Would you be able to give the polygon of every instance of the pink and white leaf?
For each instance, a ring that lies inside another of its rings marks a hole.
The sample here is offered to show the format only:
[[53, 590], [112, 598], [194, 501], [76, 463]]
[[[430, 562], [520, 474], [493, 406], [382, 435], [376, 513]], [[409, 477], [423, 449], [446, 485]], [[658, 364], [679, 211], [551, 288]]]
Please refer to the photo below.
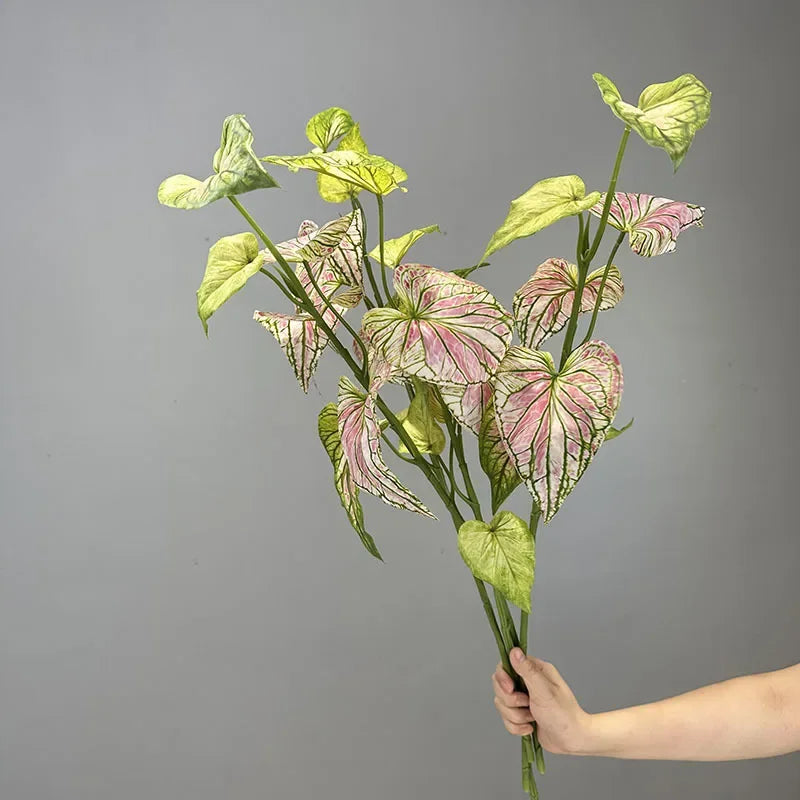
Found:
[[[319, 226], [312, 220], [305, 220], [300, 223], [297, 237], [276, 244], [275, 246], [278, 251], [287, 261], [294, 262], [302, 260], [300, 252], [311, 240], [315, 233], [319, 230]], [[276, 259], [269, 250], [264, 249], [261, 253], [264, 257], [264, 263], [274, 263]]]
[[324, 260], [326, 264], [340, 275], [344, 284], [355, 287], [361, 288], [363, 284], [362, 269], [364, 224], [361, 210], [356, 208], [352, 213], [332, 221], [323, 226], [313, 233], [309, 241], [299, 251], [300, 258], [309, 261]]
[[[515, 294], [513, 304], [513, 313], [522, 345], [536, 350], [549, 337], [562, 329], [569, 319], [575, 300], [578, 282], [578, 271], [576, 266], [560, 258], [551, 258], [539, 265], [533, 275]], [[609, 310], [620, 301], [624, 291], [620, 273], [617, 267], [612, 265], [609, 269], [605, 284], [599, 310]], [[580, 312], [593, 311], [605, 268], [604, 266], [587, 275], [581, 298]]]
[[488, 381], [510, 345], [512, 330], [510, 315], [484, 287], [453, 274], [420, 264], [402, 264], [394, 270], [394, 284], [398, 297], [398, 308], [378, 308], [368, 311], [364, 316], [362, 324], [376, 351], [408, 376], [417, 377], [430, 383], [446, 386], [482, 383]]
[[382, 458], [380, 444], [381, 433], [375, 410], [375, 396], [373, 392], [364, 395], [345, 376], [339, 381], [338, 404], [338, 421], [341, 443], [354, 483], [362, 489], [380, 498], [390, 505], [416, 512], [433, 519], [437, 519], [414, 494], [400, 483], [398, 479], [388, 468]]
[[443, 400], [454, 418], [462, 425], [478, 435], [485, 411], [492, 399], [492, 391], [490, 382], [462, 385], [441, 386], [440, 391]]
[[[701, 206], [654, 196], [647, 194], [616, 192], [610, 206], [608, 223], [618, 230], [628, 232], [630, 248], [640, 256], [649, 257], [671, 252], [675, 250], [677, 237], [683, 230], [694, 226], [701, 227], [705, 209]], [[589, 209], [596, 216], [601, 217], [606, 195], [604, 193], [601, 200]]]
[[495, 416], [500, 435], [516, 468], [541, 510], [544, 523], [549, 522], [572, 490], [602, 443], [617, 411], [623, 389], [623, 376], [619, 359], [609, 345], [599, 340], [589, 340], [571, 352], [561, 372], [557, 371], [550, 353], [523, 347], [512, 347], [498, 368], [494, 383]]

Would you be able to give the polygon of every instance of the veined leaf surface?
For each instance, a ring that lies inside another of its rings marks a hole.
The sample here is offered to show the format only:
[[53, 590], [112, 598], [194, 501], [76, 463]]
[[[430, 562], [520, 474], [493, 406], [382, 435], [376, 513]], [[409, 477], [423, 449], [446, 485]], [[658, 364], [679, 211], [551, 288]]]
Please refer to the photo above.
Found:
[[[419, 239], [426, 234], [434, 232], [441, 232], [438, 225], [431, 225], [424, 228], [412, 230], [400, 237], [384, 241], [384, 266], [391, 268], [395, 268], [402, 260], [413, 244]], [[367, 254], [380, 264], [380, 247], [378, 246]]]
[[331, 107], [314, 115], [308, 122], [306, 128], [306, 135], [311, 143], [325, 151], [339, 138], [347, 135], [355, 124], [349, 112], [339, 107]]
[[478, 444], [480, 463], [483, 470], [489, 479], [491, 490], [492, 513], [496, 513], [499, 508], [522, 481], [511, 457], [500, 435], [495, 415], [493, 402], [490, 402], [484, 414], [479, 433]]

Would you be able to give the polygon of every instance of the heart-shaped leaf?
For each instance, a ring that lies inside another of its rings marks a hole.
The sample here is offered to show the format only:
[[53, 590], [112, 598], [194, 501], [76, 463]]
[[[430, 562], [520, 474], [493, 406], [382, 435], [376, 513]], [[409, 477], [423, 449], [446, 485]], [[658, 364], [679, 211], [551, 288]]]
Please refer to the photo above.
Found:
[[399, 188], [403, 191], [408, 191], [398, 184], [408, 178], [404, 170], [380, 156], [360, 153], [352, 150], [337, 150], [330, 152], [314, 152], [297, 156], [269, 156], [262, 159], [267, 162], [282, 165], [295, 172], [302, 168], [314, 171], [341, 180], [378, 195], [386, 195]]
[[419, 264], [402, 264], [394, 270], [394, 284], [398, 300], [398, 308], [374, 308], [364, 315], [362, 326], [376, 352], [403, 373], [440, 386], [464, 385], [487, 382], [509, 346], [512, 334], [511, 317], [484, 287], [450, 273]]
[[[438, 225], [431, 225], [421, 229], [415, 229], [407, 233], [400, 237], [388, 240], [384, 242], [384, 258], [383, 262], [384, 266], [391, 268], [395, 268], [402, 260], [408, 251], [415, 242], [425, 234], [435, 232], [441, 232]], [[369, 256], [380, 264], [380, 247], [378, 246], [369, 252]]]
[[364, 546], [372, 555], [382, 561], [382, 557], [372, 537], [365, 529], [363, 511], [359, 498], [359, 490], [352, 480], [348, 463], [344, 456], [339, 433], [337, 407], [335, 403], [329, 403], [320, 412], [318, 420], [318, 430], [321, 441], [333, 465], [335, 486], [344, 509], [352, 526], [356, 531]]
[[[616, 192], [609, 208], [608, 223], [619, 230], [628, 232], [629, 243], [632, 250], [640, 256], [650, 257], [674, 251], [678, 234], [691, 226], [701, 227], [705, 209], [700, 206], [645, 194], [636, 194]], [[591, 213], [600, 218], [606, 196], [604, 192], [600, 201], [590, 209]]]
[[608, 77], [596, 72], [593, 77], [601, 92], [604, 101], [612, 110], [614, 114], [639, 134], [649, 145], [664, 149], [669, 156], [676, 171], [688, 151], [696, 132], [706, 124], [709, 118], [711, 93], [697, 77], [691, 74], [684, 74], [671, 81], [648, 86], [640, 95], [638, 107], [624, 102], [615, 84]]
[[204, 277], [197, 291], [198, 315], [208, 336], [208, 320], [219, 307], [244, 286], [248, 279], [258, 272], [263, 263], [263, 258], [259, 253], [256, 237], [250, 232], [221, 238], [210, 248]]
[[464, 385], [440, 385], [439, 390], [445, 404], [457, 422], [477, 435], [479, 431], [484, 412], [491, 401], [492, 393], [490, 382], [476, 383]]
[[476, 520], [465, 521], [460, 527], [458, 534], [458, 547], [464, 561], [477, 578], [487, 581], [521, 609], [531, 613], [530, 596], [535, 570], [535, 554], [533, 538], [527, 524], [521, 519], [509, 511], [501, 511], [488, 523]]
[[362, 489], [380, 498], [390, 505], [416, 512], [433, 519], [437, 519], [418, 498], [404, 486], [388, 468], [382, 458], [380, 444], [381, 433], [375, 410], [375, 390], [363, 395], [345, 376], [339, 381], [338, 406], [338, 426], [344, 454], [349, 466], [354, 483]]
[[622, 395], [623, 377], [619, 359], [610, 346], [600, 340], [589, 340], [575, 349], [569, 356], [559, 373], [549, 352], [513, 346], [499, 366], [495, 378], [495, 414], [500, 434], [519, 473], [541, 510], [544, 523], [549, 522], [578, 481], [603, 441], [616, 413]]
[[264, 168], [252, 149], [253, 133], [243, 114], [235, 114], [226, 118], [223, 125], [220, 148], [216, 152], [213, 159], [214, 174], [202, 181], [184, 174], [173, 175], [162, 182], [158, 190], [159, 202], [168, 206], [185, 209], [199, 208], [223, 197], [237, 195], [261, 188], [279, 187], [277, 183]]
[[311, 143], [325, 151], [339, 138], [347, 135], [355, 124], [349, 112], [339, 107], [331, 107], [313, 116], [308, 122], [306, 128], [306, 135]]
[[[430, 396], [433, 390], [428, 385], [421, 381], [413, 378], [414, 390], [414, 396], [409, 407], [396, 414], [397, 418], [411, 438], [420, 453], [427, 454], [440, 454], [444, 449], [446, 442], [444, 432], [435, 419]], [[408, 448], [401, 441], [398, 452], [409, 453]]]
[[[551, 258], [539, 265], [533, 275], [514, 295], [513, 312], [522, 345], [535, 349], [549, 337], [563, 328], [571, 314], [578, 284], [578, 271], [576, 266], [561, 258]], [[604, 310], [614, 307], [621, 299], [624, 291], [618, 267], [612, 265], [609, 269], [599, 309]], [[601, 267], [588, 274], [581, 298], [581, 312], [591, 311], [594, 307], [605, 268]]]
[[[344, 202], [358, 195], [362, 189], [357, 186], [326, 174], [317, 173], [317, 181], [319, 194], [325, 202], [337, 203]], [[360, 133], [360, 126], [356, 123], [348, 133], [344, 136], [336, 149], [337, 151], [348, 150], [368, 156], [368, 149]]]
[[480, 261], [485, 261], [489, 256], [517, 239], [529, 236], [565, 217], [578, 214], [586, 210], [596, 203], [600, 196], [599, 192], [593, 192], [586, 196], [584, 181], [576, 174], [545, 179], [538, 182], [522, 195], [511, 202], [510, 209], [504, 223], [493, 235]]
[[495, 416], [493, 402], [490, 402], [485, 411], [479, 433], [478, 444], [480, 463], [483, 470], [489, 479], [491, 490], [492, 513], [496, 513], [499, 508], [522, 481], [500, 435]]

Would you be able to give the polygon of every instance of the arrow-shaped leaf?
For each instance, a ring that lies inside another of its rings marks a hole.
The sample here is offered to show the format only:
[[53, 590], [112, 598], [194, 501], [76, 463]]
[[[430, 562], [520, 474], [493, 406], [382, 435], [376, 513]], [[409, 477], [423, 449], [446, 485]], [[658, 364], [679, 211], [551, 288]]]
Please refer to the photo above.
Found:
[[[441, 232], [438, 225], [431, 225], [424, 228], [412, 230], [400, 237], [388, 240], [384, 242], [384, 266], [391, 268], [395, 268], [402, 260], [413, 244], [420, 238], [428, 233], [437, 232]], [[374, 260], [380, 263], [380, 247], [378, 246], [368, 253]]]
[[331, 107], [314, 115], [308, 122], [306, 128], [306, 135], [310, 142], [323, 150], [327, 150], [335, 140], [348, 134], [355, 124], [349, 112], [339, 107]]

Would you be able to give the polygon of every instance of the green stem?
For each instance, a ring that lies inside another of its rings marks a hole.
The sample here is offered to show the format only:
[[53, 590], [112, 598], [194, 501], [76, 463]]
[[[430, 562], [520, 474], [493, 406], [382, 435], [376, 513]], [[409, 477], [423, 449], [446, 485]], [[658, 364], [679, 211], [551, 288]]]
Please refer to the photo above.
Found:
[[387, 281], [387, 269], [384, 260], [384, 245], [385, 241], [384, 232], [384, 207], [382, 195], [376, 194], [378, 210], [379, 230], [379, 252], [382, 280], [388, 304], [392, 294]]
[[580, 243], [583, 239], [584, 233], [584, 226], [581, 214], [579, 220], [578, 248], [579, 254], [577, 267], [578, 273], [578, 279], [570, 315], [560, 358], [559, 367], [560, 372], [567, 358], [571, 351], [572, 345], [576, 331], [581, 302], [582, 295], [588, 268], [587, 262], [580, 257]]
[[613, 260], [625, 236], [625, 231], [621, 231], [617, 238], [609, 256], [601, 281], [596, 298], [590, 323], [586, 333], [581, 343], [582, 344], [589, 340], [593, 332], [602, 299], [602, 295], [610, 269]]
[[376, 299], [377, 305], [383, 306], [384, 302], [380, 294], [377, 283], [375, 279], [371, 263], [366, 249], [367, 237], [367, 219], [363, 207], [358, 199], [352, 195], [351, 202], [354, 210], [357, 209], [360, 211], [363, 223], [363, 233], [362, 240], [363, 246], [362, 250], [363, 254], [363, 264]]

